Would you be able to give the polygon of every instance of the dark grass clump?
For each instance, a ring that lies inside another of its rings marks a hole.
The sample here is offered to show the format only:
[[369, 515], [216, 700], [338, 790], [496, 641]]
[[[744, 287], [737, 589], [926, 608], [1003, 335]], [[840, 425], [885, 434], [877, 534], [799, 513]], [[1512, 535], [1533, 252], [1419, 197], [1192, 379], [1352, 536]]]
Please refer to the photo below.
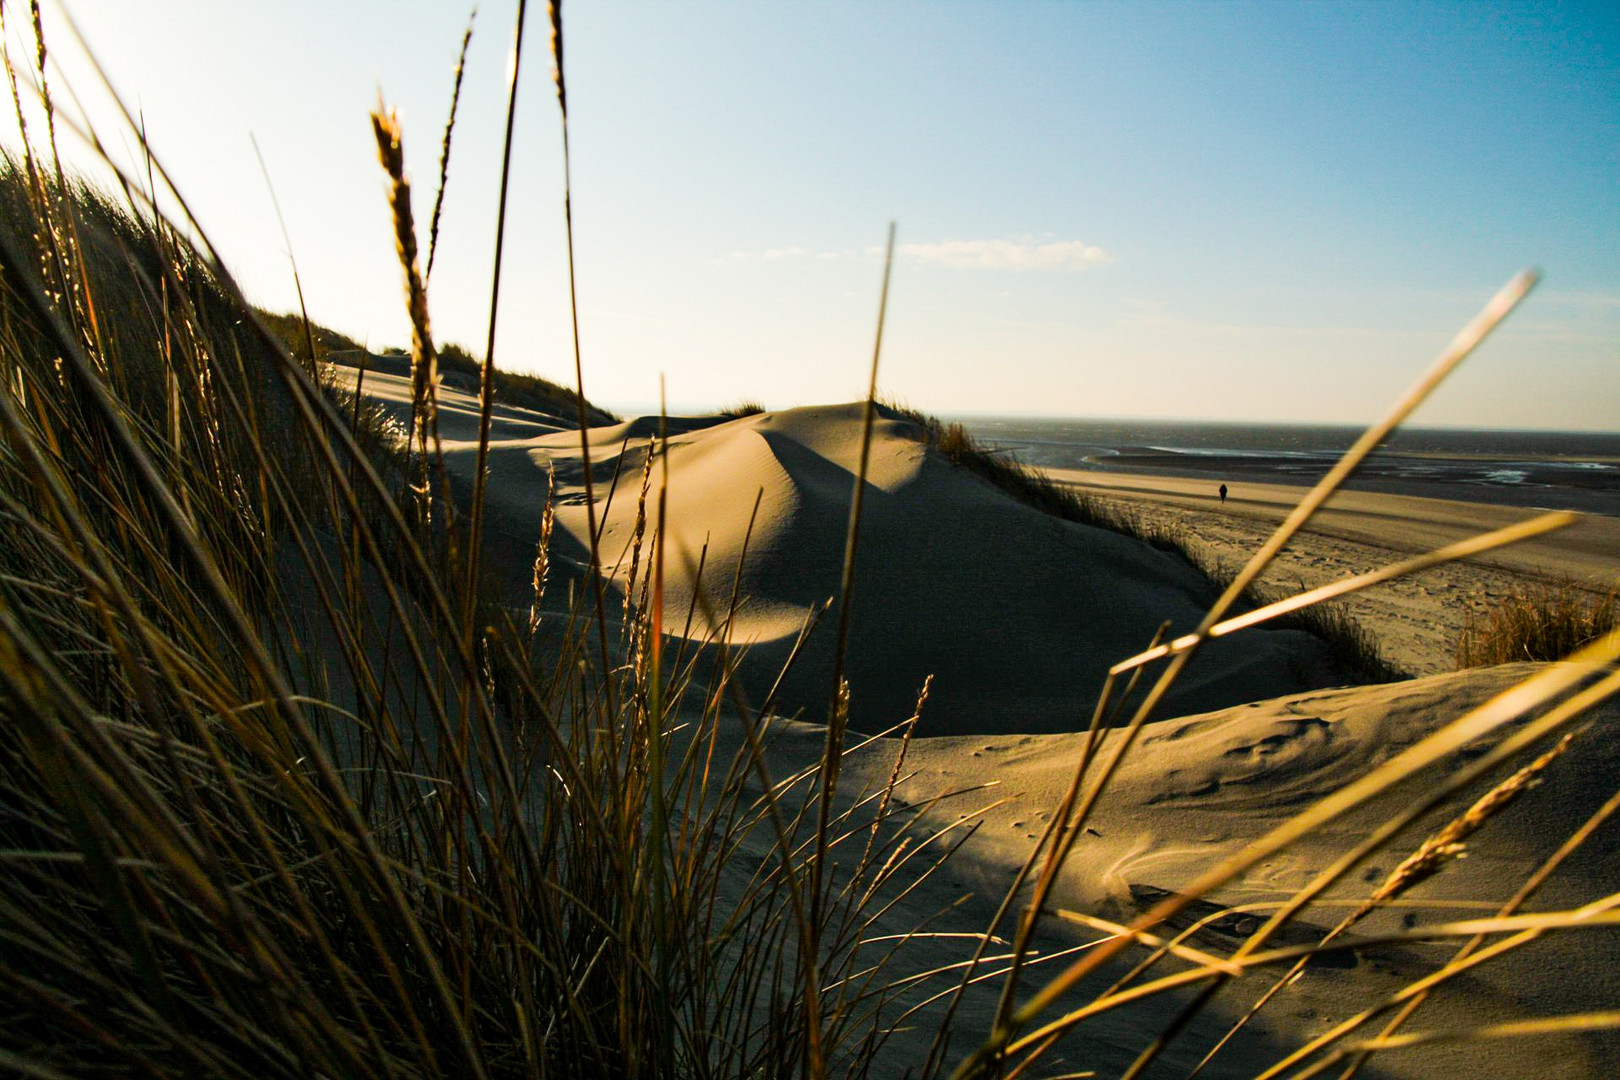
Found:
[[[1213, 594], [1225, 588], [1234, 575], [1208, 561], [1195, 537], [1185, 530], [1151, 521], [1121, 503], [1088, 495], [1052, 480], [1045, 473], [1022, 463], [1012, 454], [991, 449], [976, 440], [960, 422], [946, 422], [925, 412], [889, 401], [882, 404], [887, 416], [914, 423], [920, 440], [955, 465], [979, 477], [1020, 502], [1065, 520], [1096, 527], [1134, 537], [1190, 563], [1209, 579]], [[1410, 678], [1409, 674], [1384, 659], [1372, 634], [1359, 624], [1342, 605], [1322, 602], [1274, 621], [1273, 626], [1302, 630], [1324, 641], [1343, 674], [1357, 682], [1384, 682]], [[1258, 607], [1277, 599], [1259, 587], [1249, 588], [1239, 609]]]
[[[301, 360], [310, 356], [309, 341], [313, 339], [315, 357], [318, 362], [392, 373], [405, 373], [410, 351], [392, 347], [373, 354], [348, 336], [312, 321], [306, 336], [304, 319], [299, 314], [277, 314], [260, 311], [258, 316], [291, 354]], [[578, 409], [574, 391], [541, 376], [495, 370], [496, 400], [502, 404], [529, 409], [571, 423], [577, 422]], [[482, 365], [467, 348], [453, 342], [438, 346], [437, 367], [444, 384], [477, 395]], [[621, 419], [614, 413], [588, 402], [588, 416], [593, 427], [615, 423]]]
[[[890, 798], [818, 814], [819, 765], [773, 776], [766, 765], [767, 728], [730, 694], [730, 666], [698, 671], [698, 653], [664, 661], [648, 589], [660, 543], [654, 534], [621, 621], [597, 627], [583, 610], [541, 606], [546, 570], [537, 560], [533, 614], [520, 622], [484, 596], [464, 563], [478, 543], [444, 484], [418, 487], [399, 432], [367, 401], [322, 385], [316, 363], [340, 341], [290, 319], [265, 327], [225, 272], [132, 194], [126, 206], [84, 185], [49, 181], [32, 160], [0, 167], [0, 736], [0, 1066], [31, 1076], [182, 1075], [197, 1077], [866, 1076], [887, 1032], [895, 941], [874, 938], [873, 913], [939, 855], [888, 818]], [[598, 633], [613, 649], [601, 666], [586, 641]]]
[[717, 410], [719, 415], [733, 419], [762, 414], [768, 411], [763, 403], [756, 399], [746, 398]]
[[1567, 579], [1523, 587], [1494, 602], [1486, 615], [1471, 617], [1459, 637], [1456, 653], [1458, 669], [1523, 661], [1558, 661], [1614, 630], [1620, 620], [1620, 587], [1594, 591]]
[[[539, 376], [495, 370], [496, 400], [502, 404], [531, 409], [575, 424], [579, 410], [577, 396], [574, 390]], [[438, 348], [438, 365], [446, 381], [476, 393], [483, 365], [465, 348], [454, 343], [445, 343]], [[617, 423], [620, 418], [613, 413], [587, 401], [587, 414], [592, 427]]]
[[[1270, 625], [1304, 631], [1323, 641], [1341, 670], [1355, 682], [1371, 684], [1400, 681], [1412, 678], [1412, 673], [1386, 660], [1375, 637], [1341, 603], [1326, 601], [1277, 618]], [[1283, 594], [1252, 586], [1245, 594], [1246, 606], [1257, 608], [1282, 598]]]
[[311, 360], [310, 342], [314, 345], [313, 359], [320, 363], [337, 362], [351, 365], [357, 363], [357, 357], [366, 351], [361, 344], [350, 337], [296, 313], [277, 313], [259, 309], [255, 312], [260, 321], [295, 359]]
[[1042, 472], [1025, 465], [1013, 455], [992, 450], [975, 440], [960, 422], [949, 422], [893, 400], [881, 401], [882, 412], [887, 418], [908, 421], [916, 427], [916, 438], [957, 466], [974, 474], [1021, 502], [1065, 520], [1123, 531], [1120, 520], [1099, 502], [1054, 482]]

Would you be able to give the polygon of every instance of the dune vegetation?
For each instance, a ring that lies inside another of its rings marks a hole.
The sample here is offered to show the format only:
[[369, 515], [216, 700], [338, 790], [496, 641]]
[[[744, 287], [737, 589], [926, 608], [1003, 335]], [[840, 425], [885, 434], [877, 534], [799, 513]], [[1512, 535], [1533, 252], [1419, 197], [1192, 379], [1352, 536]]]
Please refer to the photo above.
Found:
[[[1210, 559], [1192, 532], [1143, 517], [1122, 502], [1089, 495], [1058, 482], [1040, 470], [1025, 465], [1013, 454], [986, 448], [958, 421], [949, 422], [894, 401], [880, 402], [884, 413], [914, 424], [919, 440], [954, 464], [1009, 494], [1012, 498], [1064, 520], [1095, 526], [1138, 539], [1188, 561], [1207, 577], [1212, 598], [1231, 582], [1234, 572]], [[1346, 679], [1365, 682], [1389, 682], [1408, 676], [1381, 655], [1375, 637], [1355, 620], [1342, 605], [1327, 601], [1296, 610], [1272, 622], [1272, 626], [1297, 628], [1325, 642]], [[1260, 586], [1250, 585], [1241, 601], [1250, 610], [1283, 598]]]
[[723, 407], [719, 410], [721, 415], [732, 418], [739, 418], [761, 414], [767, 411], [763, 403], [755, 399], [743, 399]]
[[1557, 661], [1615, 630], [1620, 590], [1594, 591], [1566, 579], [1517, 589], [1496, 604], [1486, 615], [1471, 620], [1464, 628], [1457, 645], [1457, 664], [1461, 668], [1510, 663], [1523, 660]]
[[[1546, 1006], [1533, 985], [1470, 1022], [1431, 1026], [1420, 1008], [1533, 942], [1605, 936], [1620, 920], [1611, 886], [1573, 897], [1559, 878], [1619, 806], [1598, 737], [1579, 741], [1619, 685], [1620, 632], [1604, 629], [1567, 664], [1505, 669], [1486, 680], [1380, 689], [1377, 707], [1408, 718], [1395, 739], [1351, 697], [1303, 694], [1263, 711], [1264, 731], [1228, 747], [1242, 715], [1159, 728], [1157, 706], [1206, 643], [1421, 568], [1568, 523], [1558, 514], [1296, 597], [1252, 598], [1255, 578], [1335, 487], [1508, 312], [1533, 282], [1516, 278], [1246, 565], [1217, 583], [1199, 625], [1117, 665], [1084, 725], [1023, 764], [1050, 771], [1053, 799], [1034, 808], [991, 781], [936, 781], [969, 745], [915, 736], [931, 685], [875, 735], [852, 732], [845, 662], [873, 424], [896, 411], [867, 395], [836, 603], [826, 611], [833, 667], [818, 672], [825, 710], [784, 721], [746, 693], [730, 628], [743, 598], [723, 588], [666, 606], [669, 421], [648, 424], [641, 466], [599, 487], [588, 428], [612, 419], [574, 388], [509, 373], [434, 338], [401, 131], [381, 110], [374, 118], [415, 335], [399, 369], [413, 390], [406, 421], [334, 382], [323, 362], [372, 355], [302, 316], [268, 316], [248, 304], [195, 221], [165, 221], [140, 178], [124, 176], [117, 198], [64, 174], [51, 137], [0, 172], [0, 1068], [23, 1076], [372, 1077], [639, 1076], [722, 1077], [1140, 1075], [1157, 1063], [1211, 1075], [1346, 1076], [1409, 1051], [1542, 1037], [1570, 1041], [1620, 1025], [1613, 1008]], [[1102, 804], [1109, 785], [1192, 820], [1209, 786], [1147, 775], [1144, 763], [1202, 754], [1258, 777], [1273, 759], [1319, 764], [1338, 730], [1357, 737], [1357, 768], [1267, 806], [1264, 827], [1217, 848], [1212, 825], [1161, 854], [1199, 860], [1176, 888], [1135, 887], [1110, 911], [1070, 908], [1066, 883], [1091, 839], [1134, 844]], [[485, 536], [490, 414], [496, 402], [574, 420], [585, 543], [563, 559], [552, 498], [520, 566], [498, 565]], [[924, 416], [906, 413], [932, 452], [1051, 514], [1130, 533], [1130, 522]], [[1377, 978], [1304, 1033], [1265, 1026], [1302, 976], [1354, 963], [1378, 955]], [[1519, 821], [1496, 891], [1454, 906], [1423, 891], [1477, 842], [1488, 865], [1492, 830]], [[474, 469], [454, 473], [440, 444], [439, 394], [459, 377], [482, 413]], [[1030, 832], [1009, 863], [949, 877], [992, 812]], [[1282, 892], [1242, 905], [1220, 890], [1304, 846], [1319, 855]], [[623, 562], [602, 550], [600, 525], [612, 496], [635, 508]], [[1531, 790], [1563, 774], [1584, 778], [1559, 816]], [[559, 101], [564, 102], [560, 15], [553, 5]], [[530, 583], [522, 596], [495, 587], [515, 574]], [[1535, 903], [1551, 877], [1558, 903]]]

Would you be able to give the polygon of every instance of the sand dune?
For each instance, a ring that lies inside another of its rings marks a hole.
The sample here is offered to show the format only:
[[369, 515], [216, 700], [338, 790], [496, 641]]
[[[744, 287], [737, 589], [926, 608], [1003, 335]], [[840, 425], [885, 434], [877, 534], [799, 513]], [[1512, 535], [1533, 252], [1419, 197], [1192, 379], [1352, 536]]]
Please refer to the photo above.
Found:
[[[1182, 562], [1128, 538], [1044, 517], [930, 455], [896, 419], [878, 423], [860, 548], [849, 666], [856, 726], [877, 728], [906, 716], [924, 675], [939, 675], [896, 794], [923, 836], [959, 820], [978, 824], [949, 865], [894, 901], [873, 933], [909, 931], [925, 920], [939, 936], [912, 944], [903, 963], [917, 971], [963, 959], [960, 934], [980, 931], [1057, 806], [1083, 748], [1083, 728], [1105, 666], [1142, 646], [1162, 618], [1189, 627], [1211, 597], [1201, 578]], [[1384, 686], [1323, 689], [1332, 676], [1319, 644], [1295, 632], [1246, 632], [1208, 652], [1120, 768], [1057, 883], [1053, 907], [1127, 920], [1213, 864], [1530, 672], [1531, 665], [1448, 673]], [[669, 424], [667, 525], [672, 555], [666, 627], [699, 640], [724, 623], [734, 581], [742, 598], [730, 634], [751, 649], [743, 680], [757, 703], [807, 620], [836, 591], [859, 442], [861, 407], [847, 405]], [[1620, 767], [1611, 706], [1528, 794], [1488, 823], [1462, 858], [1353, 930], [1353, 936], [1491, 913], [1611, 791]], [[1620, 940], [1594, 932], [1546, 939], [1449, 984], [1420, 1011], [1414, 1027], [1430, 1029], [1603, 1007], [1607, 975], [1620, 963]], [[1356, 612], [1413, 667], [1442, 668], [1461, 597], [1484, 602], [1520, 575], [1613, 571], [1610, 524], [1603, 523], [1489, 563], [1442, 570]], [[1378, 1002], [1451, 954], [1455, 942], [1348, 953], [1307, 969], [1205, 1075], [1245, 1077], [1353, 1011]], [[550, 469], [559, 479], [558, 554], [579, 561], [587, 531], [579, 437], [535, 413], [500, 411], [490, 455], [493, 540], [515, 553], [506, 570], [519, 597]], [[1309, 585], [1525, 513], [1353, 492], [1293, 545], [1283, 571]], [[1480, 749], [1473, 747], [1289, 847], [1190, 909], [1190, 917], [1218, 916], [1192, 943], [1228, 952], [1254, 929], [1254, 915], [1224, 909], [1282, 899]], [[1502, 1055], [1492, 1043], [1438, 1045], [1378, 1057], [1362, 1076], [1590, 1077], [1620, 1072], [1620, 1046], [1613, 1037], [1565, 1036], [1539, 1041], [1537, 1053]], [[1285, 493], [1239, 488], [1226, 509], [1176, 480], [1149, 491], [1120, 478], [1069, 477], [1114, 488], [1143, 508], [1196, 531], [1235, 562], [1282, 511]], [[605, 557], [621, 590], [636, 526], [641, 473], [657, 422], [644, 418], [590, 432]], [[829, 687], [831, 627], [815, 632], [773, 710], [770, 768], [778, 778], [815, 760], [824, 742], [821, 720]], [[1500, 774], [1429, 813], [1341, 882], [1279, 940], [1311, 942]], [[1120, 1074], [1185, 1000], [1165, 997], [1102, 1018], [1049, 1066]], [[1620, 836], [1601, 832], [1548, 882], [1532, 911], [1579, 903], [1612, 891]], [[1182, 1075], [1271, 982], [1261, 976], [1236, 982], [1165, 1053], [1166, 1075]], [[845, 761], [839, 799], [852, 806], [887, 780], [898, 741], [879, 738]], [[476, 405], [449, 390], [441, 428], [458, 483], [470, 476]], [[965, 1053], [988, 1032], [1001, 984], [992, 979], [971, 993], [953, 1024], [954, 1054]], [[939, 1017], [896, 1032], [883, 1053], [897, 1071], [921, 1058]], [[1099, 934], [1055, 916], [1036, 941], [1045, 957], [1082, 946]], [[743, 848], [736, 872], [744, 876], [769, 850]], [[1116, 964], [1079, 994], [1097, 993], [1126, 969]], [[649, 511], [655, 512], [663, 473], [653, 471]], [[373, 389], [399, 393], [380, 375]]]
[[[1395, 684], [1304, 693], [1150, 724], [1105, 794], [1058, 882], [1053, 906], [1127, 920], [1218, 861], [1535, 669], [1513, 664]], [[911, 743], [899, 796], [917, 808], [948, 792], [977, 789], [926, 812], [937, 826], [994, 803], [918, 909], [971, 897], [947, 929], [963, 929], [984, 918], [1032, 848], [1071, 780], [1083, 735], [925, 738]], [[1620, 711], [1612, 707], [1543, 774], [1543, 782], [1487, 824], [1469, 844], [1468, 855], [1407, 894], [1397, 906], [1358, 925], [1351, 937], [1490, 914], [1613, 789], [1620, 758], [1612, 736]], [[1595, 931], [1539, 942], [1452, 983], [1414, 1019], [1414, 1029], [1480, 1024], [1498, 1019], [1605, 1008], [1604, 988], [1620, 957], [1620, 938]], [[1226, 1055], [1210, 1076], [1251, 1076], [1284, 1045], [1297, 1045], [1346, 1015], [1379, 1001], [1451, 954], [1457, 942], [1348, 953], [1309, 970]], [[1420, 797], [1432, 780], [1475, 754], [1471, 750], [1282, 851], [1177, 920], [1177, 927], [1224, 908], [1285, 899], [1395, 811]], [[1620, 1042], [1595, 1036], [1540, 1044], [1541, 1053], [1503, 1059], [1490, 1044], [1434, 1048], [1380, 1058], [1374, 1076], [1591, 1077], [1620, 1071]], [[1319, 940], [1347, 908], [1374, 891], [1401, 859], [1499, 778], [1500, 774], [1431, 813], [1340, 882], [1281, 939], [1286, 944]], [[1102, 1021], [1066, 1064], [1117, 1076], [1174, 1009], [1158, 1002], [1137, 1013]], [[1528, 909], [1553, 910], [1612, 892], [1620, 834], [1601, 832], [1550, 881]], [[1261, 975], [1234, 985], [1167, 1055], [1164, 1075], [1183, 1075], [1270, 982]], [[869, 790], [886, 781], [895, 745], [886, 739], [845, 763], [846, 783]], [[1228, 953], [1259, 925], [1253, 914], [1219, 918], [1190, 942]], [[960, 1019], [965, 1040], [981, 1038], [990, 1025], [995, 992], [972, 997]], [[1047, 954], [1099, 936], [1055, 917], [1041, 947]], [[1096, 982], [1099, 991], [1125, 970], [1120, 967]], [[950, 951], [939, 949], [927, 959], [946, 963]], [[813, 753], [813, 737], [798, 753]]]
[[[1194, 624], [1212, 595], [1202, 576], [1180, 560], [1122, 535], [1057, 520], [1031, 509], [938, 458], [914, 439], [907, 421], [882, 418], [875, 431], [858, 555], [848, 666], [854, 727], [873, 731], [905, 718], [925, 677], [936, 675], [925, 732], [1053, 732], [1083, 726], [1109, 663], [1144, 646], [1163, 619], [1184, 630]], [[720, 629], [696, 599], [698, 562], [708, 606], [717, 618], [726, 612], [734, 580], [742, 598], [731, 636], [750, 650], [743, 673], [756, 701], [768, 690], [807, 620], [837, 592], [860, 442], [862, 406], [853, 404], [762, 414], [707, 426], [683, 425], [670, 435], [667, 517], [671, 556], [666, 624], [685, 627], [684, 611], [697, 607], [690, 634], [703, 639]], [[1210, 708], [1335, 682], [1335, 675], [1320, 643], [1295, 631], [1265, 631], [1238, 648], [1216, 647], [1191, 668], [1168, 711]], [[592, 465], [600, 481], [619, 468], [619, 490], [605, 516], [604, 551], [616, 563], [633, 535], [648, 423], [639, 421], [594, 437], [603, 456]], [[821, 718], [829, 693], [835, 635], [831, 615], [813, 632], [780, 689], [776, 710]], [[535, 458], [551, 463], [574, 495], [581, 479], [575, 436], [560, 434], [534, 440]], [[583, 508], [570, 504], [558, 518], [578, 544], [585, 535]], [[612, 456], [623, 445], [630, 456], [621, 469]]]
[[[1180, 631], [1194, 625], [1213, 595], [1204, 577], [1181, 560], [1128, 537], [1052, 518], [1020, 503], [926, 451], [903, 420], [881, 419], [874, 434], [858, 558], [848, 655], [852, 726], [877, 731], [909, 716], [924, 679], [936, 675], [925, 732], [1058, 732], [1085, 726], [1109, 664], [1144, 647], [1164, 620]], [[724, 631], [735, 584], [740, 600], [728, 636], [748, 650], [740, 675], [755, 703], [777, 687], [774, 711], [822, 719], [830, 697], [835, 615], [820, 620], [784, 680], [777, 678], [804, 629], [838, 592], [850, 500], [859, 457], [862, 407], [859, 403], [761, 414], [733, 420], [717, 417], [669, 420], [666, 628], [705, 642]], [[582, 563], [588, 534], [579, 435], [527, 410], [502, 409], [493, 426], [489, 460], [492, 548], [507, 551], [513, 592], [525, 587], [526, 552], [538, 537], [548, 470], [555, 470], [559, 502], [555, 543], [562, 558]], [[1296, 631], [1262, 630], [1242, 644], [1216, 643], [1188, 669], [1166, 712], [1203, 710], [1342, 681], [1319, 642]], [[604, 563], [620, 590], [627, 584], [638, 512], [655, 513], [663, 472], [654, 477], [652, 506], [638, 507], [642, 467], [660, 422], [646, 417], [590, 431]], [[477, 401], [461, 391], [442, 389], [440, 423], [448, 466], [461, 483], [470, 482], [477, 432]], [[366, 380], [371, 392], [400, 404], [409, 399], [403, 377], [375, 373]]]

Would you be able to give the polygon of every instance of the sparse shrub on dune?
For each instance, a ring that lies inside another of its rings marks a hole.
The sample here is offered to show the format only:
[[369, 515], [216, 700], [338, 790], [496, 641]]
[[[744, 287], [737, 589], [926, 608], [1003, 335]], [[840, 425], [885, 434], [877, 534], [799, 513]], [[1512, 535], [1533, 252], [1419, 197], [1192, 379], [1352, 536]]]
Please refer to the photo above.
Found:
[[[1370, 683], [1399, 681], [1410, 678], [1411, 674], [1388, 661], [1380, 650], [1376, 636], [1354, 617], [1344, 605], [1325, 601], [1274, 621], [1272, 625], [1302, 630], [1315, 636], [1327, 643], [1337, 663], [1353, 680]], [[1280, 599], [1282, 595], [1257, 587], [1249, 592], [1249, 603], [1257, 608]]]
[[1015, 456], [985, 448], [958, 422], [949, 422], [892, 399], [884, 399], [879, 403], [885, 416], [914, 424], [919, 440], [954, 464], [978, 476], [1022, 502], [1066, 520], [1124, 531], [1124, 519], [1110, 514], [1114, 507], [1106, 507], [1072, 490], [1056, 484], [1042, 472], [1024, 465]]
[[718, 414], [733, 419], [762, 414], [768, 411], [762, 402], [756, 399], [744, 399], [719, 409]]
[[[298, 314], [280, 314], [259, 310], [256, 315], [294, 357], [302, 360], [309, 355], [308, 340], [313, 339], [318, 362], [356, 368], [376, 365], [371, 353], [351, 338], [310, 319], [306, 336], [306, 320]], [[497, 400], [502, 404], [536, 411], [565, 422], [573, 422], [578, 415], [574, 391], [541, 376], [495, 370]], [[477, 395], [482, 366], [469, 349], [450, 341], [437, 347], [438, 369], [444, 381], [456, 388]], [[614, 423], [620, 419], [613, 413], [589, 402], [589, 417], [593, 426]], [[394, 366], [410, 354], [405, 350], [387, 347], [376, 354]]]
[[1586, 589], [1568, 578], [1557, 582], [1523, 587], [1505, 597], [1493, 600], [1485, 614], [1472, 616], [1459, 636], [1456, 655], [1459, 669], [1524, 661], [1557, 661], [1615, 630], [1620, 609], [1620, 587], [1598, 590]]
[[353, 358], [365, 351], [361, 344], [348, 336], [324, 326], [297, 313], [277, 313], [261, 309], [255, 311], [260, 321], [281, 343], [291, 356], [305, 361], [310, 358], [309, 342], [313, 341], [315, 348], [315, 360], [322, 363], [333, 362], [355, 363]]
[[[570, 422], [576, 419], [578, 407], [575, 392], [541, 376], [511, 372], [497, 369], [495, 375], [497, 401], [501, 404], [530, 409]], [[439, 369], [448, 378], [456, 375], [464, 388], [473, 393], [477, 393], [482, 363], [465, 347], [449, 341], [438, 348]], [[620, 417], [592, 403], [587, 403], [591, 425], [602, 425], [617, 422]]]

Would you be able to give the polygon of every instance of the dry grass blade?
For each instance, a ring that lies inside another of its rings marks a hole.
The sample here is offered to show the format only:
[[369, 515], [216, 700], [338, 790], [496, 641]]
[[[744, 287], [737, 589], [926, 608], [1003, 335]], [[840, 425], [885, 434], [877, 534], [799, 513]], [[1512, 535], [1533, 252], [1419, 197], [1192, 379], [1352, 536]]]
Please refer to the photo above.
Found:
[[[1179, 895], [1156, 906], [1131, 925], [1133, 930], [1147, 930], [1184, 908], [1191, 898], [1206, 895], [1244, 870], [1403, 779], [1542, 704], [1589, 677], [1595, 665], [1608, 664], [1620, 657], [1619, 632], [1571, 659], [1576, 662], [1545, 671], [1513, 687], [1315, 805], [1200, 875]], [[1590, 688], [1578, 705], [1551, 713], [1519, 734], [1540, 734], [1558, 722], [1564, 722], [1620, 689], [1620, 681], [1612, 676]], [[1081, 962], [1048, 985], [1035, 1000], [1042, 1001], [1060, 981], [1065, 987], [1099, 965]], [[1044, 1035], [1066, 1030], [1094, 1013], [1082, 1009], [1042, 1027]], [[1285, 915], [1279, 913], [1250, 940], [1263, 940]], [[1037, 1015], [1031, 1005], [1022, 1010]]]
[[[488, 448], [495, 390], [494, 379], [495, 346], [515, 117], [527, 6], [526, 0], [519, 1], [511, 58], [493, 267], [491, 274], [490, 305], [485, 353], [480, 374], [479, 429], [465, 582], [466, 610], [464, 631], [470, 640], [473, 633], [474, 598], [478, 592], [478, 587], [487, 478]], [[444, 158], [447, 163], [455, 110], [452, 104], [451, 120], [444, 139]], [[458, 61], [456, 90], [459, 94], [461, 65]], [[463, 59], [471, 30], [470, 24], [462, 48]], [[583, 410], [583, 392], [581, 387], [581, 406]]]
[[1347, 1057], [1445, 1042], [1474, 1042], [1493, 1039], [1522, 1038], [1543, 1035], [1604, 1030], [1620, 1028], [1620, 1011], [1600, 1011], [1542, 1019], [1503, 1022], [1462, 1029], [1438, 1030], [1382, 1037], [1366, 1040], [1343, 1049], [1321, 1063], [1298, 1074], [1297, 1080], [1307, 1080], [1338, 1063]]
[[421, 511], [425, 521], [432, 518], [433, 491], [430, 469], [436, 472], [447, 515], [452, 509], [438, 426], [438, 384], [437, 356], [431, 331], [425, 285], [418, 266], [417, 247], [410, 186], [405, 173], [402, 133], [396, 115], [380, 104], [370, 117], [380, 162], [390, 179], [389, 203], [392, 214], [396, 252], [404, 274], [407, 311], [412, 329], [411, 360], [412, 407], [411, 412], [412, 440], [421, 459]]
[[[1510, 916], [1535, 894], [1551, 875], [1605, 823], [1620, 809], [1620, 790], [1618, 790], [1573, 833], [1560, 846], [1498, 911], [1498, 917]], [[1381, 1037], [1393, 1035], [1427, 999], [1428, 995], [1425, 991], [1416, 995], [1401, 1008], [1380, 1033]], [[1484, 943], [1485, 935], [1476, 935], [1463, 945], [1452, 959], [1451, 964], [1461, 963]], [[1342, 1080], [1347, 1080], [1355, 1074], [1368, 1055], [1357, 1055], [1345, 1071]]]
[[838, 597], [838, 620], [835, 640], [831, 699], [828, 710], [826, 751], [823, 760], [822, 786], [817, 834], [817, 856], [813, 865], [811, 921], [816, 924], [828, 819], [837, 783], [838, 764], [842, 757], [842, 740], [848, 715], [849, 687], [845, 677], [845, 661], [848, 644], [860, 526], [876, 408], [876, 390], [894, 249], [895, 225], [891, 222], [888, 233], [877, 326], [867, 394], [864, 407], [859, 461], [853, 483]]
[[1272, 559], [1375, 449], [1467, 358], [1533, 289], [1540, 276], [1536, 271], [1528, 269], [1521, 271], [1498, 292], [1379, 421], [1368, 428], [1290, 513], [1239, 573], [1207, 615], [1199, 630], [1206, 632], [1259, 576]]
[[1056, 914], [1062, 919], [1102, 931], [1111, 936], [1124, 936], [1155, 949], [1161, 949], [1169, 954], [1192, 963], [1229, 975], [1238, 975], [1243, 972], [1240, 967], [1214, 955], [1183, 945], [1179, 941], [1167, 939], [1144, 931], [1134, 931], [1126, 926], [1088, 914], [1064, 909], [1057, 909]]
[[[1013, 1041], [1006, 1050], [1010, 1057], [1050, 1044], [1050, 1039], [1080, 1022], [1181, 987], [1194, 986], [1222, 976], [1223, 969], [1234, 964], [1246, 971], [1291, 964], [1303, 958], [1351, 949], [1406, 942], [1503, 933], [1514, 935], [1475, 955], [1470, 964], [1442, 971], [1402, 991], [1398, 997], [1401, 1002], [1467, 969], [1551, 931], [1608, 930], [1620, 926], [1620, 913], [1611, 909], [1620, 905], [1620, 896], [1613, 896], [1578, 910], [1436, 924], [1402, 932], [1370, 936], [1359, 941], [1304, 945], [1235, 956], [1222, 960], [1220, 966], [1198, 966], [1109, 993]], [[1260, 1073], [1261, 1077], [1274, 1077], [1298, 1058], [1292, 1057]]]
[[[588, 427], [590, 418], [584, 389], [579, 324], [572, 212], [571, 163], [569, 147], [567, 94], [564, 61], [564, 43], [561, 0], [550, 0], [551, 46], [555, 64], [553, 73], [560, 113], [563, 156], [565, 234], [567, 250], [571, 335], [574, 358], [575, 382], [587, 522], [589, 570], [595, 613], [601, 664], [604, 674], [612, 667], [608, 642], [605, 599], [601, 577], [602, 568]], [[615, 711], [611, 687], [608, 691], [608, 710]]]
[[[1409, 388], [1382, 419], [1369, 428], [1278, 527], [1207, 612], [1193, 636], [1201, 642], [1294, 535], [1371, 452], [1480, 344], [1534, 286], [1537, 274], [1526, 269], [1509, 282]], [[1089, 954], [1040, 989], [1019, 1010], [1011, 1011], [1012, 980], [989, 1039], [961, 1064], [954, 1075], [959, 1078], [977, 1075], [988, 1069], [1019, 1030], [1048, 1008], [1059, 996], [1122, 949], [1126, 938]], [[1196, 644], [1176, 654], [1134, 714], [1132, 721], [1115, 745], [1079, 814], [1082, 820], [1134, 742], [1135, 735], [1196, 651]], [[1147, 930], [1247, 866], [1247, 852], [1197, 879], [1185, 892], [1155, 907], [1132, 927]], [[1250, 849], [1255, 852], [1274, 842], [1273, 851], [1319, 825], [1314, 819], [1295, 833], [1286, 825]], [[1327, 820], [1370, 795], [1379, 786], [1365, 789], [1321, 820]], [[1382, 784], [1399, 778], [1391, 773]], [[1309, 811], [1295, 822], [1311, 817]]]
[[[1443, 828], [1430, 836], [1396, 866], [1374, 893], [1337, 923], [1321, 941], [1324, 946], [1341, 936], [1376, 909], [1386, 905], [1437, 873], [1448, 863], [1465, 855], [1466, 841], [1487, 822], [1540, 780], [1540, 774], [1568, 749], [1575, 733], [1565, 735], [1550, 749], [1493, 787]], [[1271, 986], [1203, 1057], [1189, 1076], [1195, 1076], [1285, 987], [1304, 969], [1306, 961], [1302, 959]]]
[[473, 27], [476, 17], [476, 7], [470, 12], [454, 71], [454, 79], [449, 114], [441, 144], [441, 152], [439, 164], [439, 180], [429, 227], [429, 247], [424, 276], [430, 280], [435, 260], [442, 207], [447, 186], [450, 155], [468, 49], [473, 35]]

